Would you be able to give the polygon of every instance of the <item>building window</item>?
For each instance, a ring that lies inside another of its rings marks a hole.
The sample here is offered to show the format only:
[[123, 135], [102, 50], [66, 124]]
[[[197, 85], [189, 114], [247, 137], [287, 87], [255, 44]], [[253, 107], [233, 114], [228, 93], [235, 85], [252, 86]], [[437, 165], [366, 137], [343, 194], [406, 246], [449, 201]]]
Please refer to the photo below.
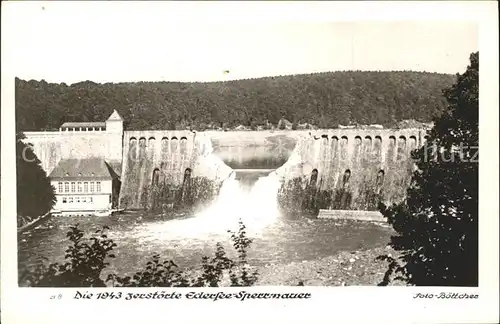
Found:
[[64, 185], [64, 192], [67, 192], [65, 193], [69, 192], [69, 182], [65, 182]]
[[96, 192], [101, 192], [101, 182], [96, 182]]
[[81, 193], [82, 191], [82, 182], [78, 182], [77, 189], [78, 187], [78, 192]]
[[62, 182], [58, 182], [58, 191], [59, 193], [63, 192], [63, 183]]
[[90, 182], [90, 192], [94, 192], [94, 182]]
[[75, 201], [76, 203], [80, 203], [80, 197], [75, 197]]
[[84, 190], [83, 188], [84, 192], [88, 192], [88, 182], [84, 182]]
[[71, 182], [71, 192], [75, 192], [76, 190], [76, 182]]
[[73, 197], [68, 197], [68, 203], [73, 203]]
[[62, 203], [65, 203], [63, 204], [67, 203], [67, 197], [63, 197], [62, 199]]
[[93, 197], [89, 197], [89, 203], [93, 203]]

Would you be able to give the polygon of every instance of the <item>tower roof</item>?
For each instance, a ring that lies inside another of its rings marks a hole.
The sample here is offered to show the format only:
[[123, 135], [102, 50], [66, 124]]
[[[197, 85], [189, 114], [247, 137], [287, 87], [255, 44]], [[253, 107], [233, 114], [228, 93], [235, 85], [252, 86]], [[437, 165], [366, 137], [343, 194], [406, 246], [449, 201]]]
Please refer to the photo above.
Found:
[[123, 121], [123, 119], [116, 110], [114, 110], [110, 117], [109, 116], [108, 121]]

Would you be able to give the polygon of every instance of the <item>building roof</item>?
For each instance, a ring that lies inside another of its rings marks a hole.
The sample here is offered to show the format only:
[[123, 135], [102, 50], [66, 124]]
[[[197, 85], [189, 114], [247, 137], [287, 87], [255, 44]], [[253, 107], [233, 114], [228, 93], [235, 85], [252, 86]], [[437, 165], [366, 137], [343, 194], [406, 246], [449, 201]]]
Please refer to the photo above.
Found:
[[62, 128], [67, 127], [105, 127], [107, 123], [103, 122], [66, 122], [61, 125]]
[[[104, 127], [106, 126], [106, 122], [66, 122], [61, 125], [61, 128], [70, 127]], [[107, 120], [108, 121], [123, 121], [123, 119], [115, 109], [113, 112]]]
[[123, 119], [116, 110], [114, 110], [110, 117], [109, 116], [108, 121], [123, 121]]
[[111, 180], [118, 177], [109, 165], [101, 158], [89, 158], [85, 159], [62, 159], [50, 174], [48, 178], [62, 180], [90, 179], [101, 180]]

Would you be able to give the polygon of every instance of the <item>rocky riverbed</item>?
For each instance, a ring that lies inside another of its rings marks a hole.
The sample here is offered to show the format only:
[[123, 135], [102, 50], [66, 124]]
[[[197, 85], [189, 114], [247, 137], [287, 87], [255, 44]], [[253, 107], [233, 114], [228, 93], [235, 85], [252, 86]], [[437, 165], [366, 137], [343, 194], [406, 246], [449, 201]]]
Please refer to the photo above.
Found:
[[[259, 279], [256, 285], [263, 286], [295, 286], [299, 285], [310, 286], [348, 286], [352, 285], [363, 286], [375, 286], [382, 281], [385, 273], [388, 267], [387, 262], [380, 260], [376, 260], [377, 256], [384, 255], [395, 257], [399, 254], [388, 246], [371, 249], [349, 252], [340, 252], [335, 255], [312, 261], [293, 262], [286, 264], [272, 264], [258, 269], [259, 273]], [[389, 285], [405, 285], [400, 281], [393, 281]]]

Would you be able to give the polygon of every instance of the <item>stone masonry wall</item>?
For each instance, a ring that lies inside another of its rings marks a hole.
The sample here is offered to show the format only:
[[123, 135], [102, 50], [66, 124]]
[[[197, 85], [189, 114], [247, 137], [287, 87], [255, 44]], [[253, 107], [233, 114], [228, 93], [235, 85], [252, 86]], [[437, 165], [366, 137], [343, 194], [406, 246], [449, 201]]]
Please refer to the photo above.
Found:
[[120, 197], [120, 207], [139, 209], [147, 208], [156, 202], [152, 200], [154, 188], [163, 186], [178, 187], [182, 186], [185, 178], [186, 170], [189, 169], [191, 178], [204, 178], [217, 183], [228, 177], [232, 170], [219, 159], [212, 155], [211, 143], [207, 136], [188, 131], [127, 131], [124, 135], [122, 182]]
[[[334, 195], [346, 190], [349, 196], [348, 203], [343, 205], [341, 209], [367, 209], [372, 202], [367, 198], [378, 195], [381, 201], [389, 204], [399, 201], [404, 198], [411, 179], [411, 175], [414, 169], [414, 163], [409, 152], [424, 144], [426, 129], [399, 129], [395, 130], [381, 129], [336, 129], [314, 131], [299, 140], [295, 149], [287, 162], [276, 171], [283, 181], [283, 186], [295, 179], [301, 179], [303, 183], [310, 183], [312, 177], [316, 189], [322, 191], [330, 191]], [[337, 198], [332, 197], [332, 202]]]
[[121, 135], [113, 134], [109, 134], [105, 131], [97, 132], [65, 132], [56, 131], [52, 132], [25, 132], [26, 139], [24, 141], [33, 145], [34, 152], [41, 161], [42, 168], [46, 171], [47, 175], [55, 168], [61, 159], [78, 158], [101, 157], [111, 164], [117, 173], [120, 174], [121, 160]]

